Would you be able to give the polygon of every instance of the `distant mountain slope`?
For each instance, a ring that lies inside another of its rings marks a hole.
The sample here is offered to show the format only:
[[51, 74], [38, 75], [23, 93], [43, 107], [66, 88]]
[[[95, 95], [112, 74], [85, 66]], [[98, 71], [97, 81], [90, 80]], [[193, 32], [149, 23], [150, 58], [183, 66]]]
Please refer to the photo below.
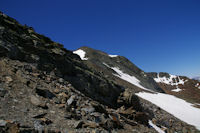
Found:
[[126, 58], [122, 56], [114, 55], [110, 55], [101, 51], [92, 49], [93, 48], [86, 47], [82, 47], [76, 51], [73, 52], [75, 53], [79, 53], [82, 58], [84, 57], [84, 61], [87, 57], [86, 64], [90, 66], [97, 71], [101, 72], [115, 80], [116, 78], [117, 77], [124, 80], [124, 81], [128, 82], [136, 87], [152, 91], [163, 92], [163, 91], [157, 84], [153, 79], [154, 78], [150, 77], [143, 71], [131, 62]]
[[[108, 79], [113, 81], [117, 84], [123, 86], [136, 95], [155, 104], [166, 111], [172, 114], [178, 118], [184, 121], [194, 125], [199, 129], [200, 119], [199, 114], [200, 116], [200, 110], [195, 107], [199, 107], [199, 93], [198, 85], [200, 85], [195, 81], [183, 76], [177, 76], [166, 73], [146, 73], [140, 69], [124, 57], [117, 55], [110, 55], [106, 53], [86, 47], [82, 47], [77, 50], [73, 53], [78, 54], [87, 65], [90, 66], [97, 71], [104, 74]], [[182, 114], [191, 115], [184, 118]], [[169, 94], [160, 93], [158, 92], [164, 92]], [[184, 111], [182, 107], [186, 109]]]
[[179, 76], [173, 75], [166, 73], [160, 72], [162, 73], [148, 73], [148, 75], [154, 78], [154, 79], [166, 93], [171, 94], [186, 100], [193, 103], [200, 103], [200, 82], [197, 81], [184, 76]]
[[200, 81], [200, 77], [195, 77], [192, 79]]

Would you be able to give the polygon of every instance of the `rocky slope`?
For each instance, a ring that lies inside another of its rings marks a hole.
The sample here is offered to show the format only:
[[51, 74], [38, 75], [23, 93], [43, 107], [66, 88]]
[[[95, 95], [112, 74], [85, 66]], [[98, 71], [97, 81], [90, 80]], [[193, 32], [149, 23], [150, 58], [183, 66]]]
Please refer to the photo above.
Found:
[[[147, 100], [154, 103], [181, 119], [185, 121], [193, 123], [191, 120], [192, 116], [190, 118], [186, 118], [186, 119], [179, 116], [179, 113], [184, 113], [191, 116], [191, 112], [185, 111], [182, 111], [178, 113], [176, 112], [181, 110], [181, 106], [183, 106], [187, 108], [186, 110], [190, 109], [192, 110], [196, 110], [195, 108], [191, 108], [189, 103], [185, 103], [182, 100], [184, 95], [178, 96], [182, 99], [178, 99], [167, 94], [174, 94], [164, 90], [168, 87], [164, 88], [156, 81], [152, 73], [146, 73], [133, 64], [124, 57], [123, 57], [116, 55], [110, 55], [106, 53], [86, 47], [82, 47], [77, 50], [73, 52], [78, 55], [79, 55], [84, 62], [86, 64], [97, 71], [101, 72], [104, 75], [115, 83], [124, 87], [131, 93], [135, 94], [139, 96], [140, 101], [143, 101], [144, 104], [143, 97]], [[174, 109], [173, 104], [164, 99], [168, 99], [169, 98], [175, 100], [174, 103], [178, 104], [174, 106], [180, 106], [176, 109], [178, 110]], [[164, 95], [157, 93], [159, 92], [163, 92], [168, 93]], [[152, 96], [155, 99], [148, 98], [148, 97], [148, 96]], [[199, 122], [195, 123], [194, 123], [197, 127], [199, 124]], [[192, 97], [189, 101], [187, 98], [186, 100], [190, 102], [191, 102]], [[197, 115], [200, 114], [200, 111], [197, 111]], [[139, 93], [141, 92], [147, 92], [149, 93]], [[152, 95], [149, 92], [153, 92], [153, 95]], [[162, 99], [159, 98], [159, 96], [162, 96]], [[159, 101], [160, 101], [164, 102], [160, 104]], [[193, 96], [191, 95], [187, 97], [191, 97]], [[196, 108], [199, 105], [195, 105]], [[195, 119], [200, 117], [194, 117]], [[177, 82], [173, 84], [178, 84]], [[182, 83], [181, 80], [180, 83]], [[194, 96], [193, 99], [195, 99]], [[187, 87], [189, 86], [184, 86]], [[144, 97], [147, 96], [146, 98]], [[156, 101], [154, 100], [157, 99]], [[161, 106], [164, 105], [166, 106]]]
[[[0, 132], [4, 133], [8, 132], [13, 133], [38, 132], [42, 131], [49, 132], [129, 132], [144, 133], [157, 132], [158, 129], [162, 131], [171, 132], [199, 132], [194, 127], [176, 118], [162, 109], [147, 101], [136, 96], [135, 93], [148, 88], [147, 92], [154, 90], [159, 92], [163, 91], [152, 78], [123, 57], [118, 57], [113, 61], [112, 57], [106, 61], [98, 65], [99, 60], [97, 61], [94, 60], [88, 61], [86, 57], [81, 57], [66, 49], [61, 44], [54, 42], [49, 38], [35, 32], [31, 27], [21, 25], [14, 19], [0, 12], [0, 102]], [[114, 69], [114, 64], [125, 72], [131, 72], [131, 79], [135, 84], [126, 81], [121, 79], [124, 73], [119, 73], [119, 70]]]

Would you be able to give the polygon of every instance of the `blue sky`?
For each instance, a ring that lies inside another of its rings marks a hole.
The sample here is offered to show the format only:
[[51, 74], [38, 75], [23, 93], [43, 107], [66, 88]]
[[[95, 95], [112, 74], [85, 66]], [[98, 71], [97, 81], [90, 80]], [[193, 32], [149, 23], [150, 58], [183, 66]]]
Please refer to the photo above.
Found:
[[32, 1], [22, 0], [2, 0], [0, 6], [0, 10], [12, 17], [16, 19], [21, 23], [34, 27], [35, 31], [49, 37], [53, 40], [62, 44], [69, 50], [73, 50], [83, 46], [87, 46], [104, 51], [111, 54], [116, 54], [124, 56], [131, 60], [135, 64], [145, 71], [150, 72], [160, 72], [162, 71], [180, 75], [193, 76], [200, 76], [200, 0], [59, 0], [55, 1], [45, 0], [36, 0]]

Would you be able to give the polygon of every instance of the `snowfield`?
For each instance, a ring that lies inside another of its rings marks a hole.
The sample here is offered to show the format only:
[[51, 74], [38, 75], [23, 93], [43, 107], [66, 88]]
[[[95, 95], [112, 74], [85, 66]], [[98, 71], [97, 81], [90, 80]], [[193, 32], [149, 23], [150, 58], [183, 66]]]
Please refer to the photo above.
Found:
[[85, 56], [86, 52], [80, 49], [77, 50], [72, 52], [75, 54], [79, 55], [82, 61], [83, 60], [88, 60], [88, 58], [85, 58]]
[[[187, 102], [181, 99], [171, 95], [162, 93], [158, 93], [138, 92], [140, 93], [136, 93], [136, 95], [144, 99], [149, 101], [154, 104], [183, 121], [189, 124], [195, 126], [199, 131], [200, 129], [200, 109], [193, 107], [193, 104]], [[153, 91], [143, 87], [140, 83], [140, 82], [136, 77], [132, 76], [129, 75], [121, 71], [119, 68], [115, 67], [111, 67], [105, 63], [102, 63], [106, 66], [114, 70], [117, 74], [112, 74], [136, 86], [142, 89], [147, 90], [153, 92]], [[161, 81], [166, 83], [167, 84], [176, 85], [180, 84], [184, 84], [183, 80], [182, 80], [178, 77], [179, 78], [179, 82], [173, 83], [172, 80], [173, 82], [172, 78], [176, 78], [178, 76], [175, 76], [171, 75], [171, 76], [169, 79], [165, 78], [160, 78], [156, 81]], [[149, 124], [156, 130], [160, 133], [164, 133], [163, 132], [160, 128], [155, 125], [150, 121]], [[177, 92], [181, 91], [182, 90], [177, 87], [177, 89], [171, 90]]]
[[161, 108], [171, 114], [183, 121], [189, 124], [195, 126], [199, 131], [200, 129], [200, 109], [193, 107], [193, 104], [187, 102], [174, 96], [166, 94], [160, 93], [153, 93], [155, 94], [144, 92], [138, 92], [140, 93], [136, 93], [136, 95], [146, 100], [147, 100]]
[[146, 88], [141, 85], [139, 80], [134, 76], [131, 76], [123, 72], [118, 68], [116, 67], [111, 67], [105, 63], [103, 63], [104, 65], [114, 70], [117, 74], [113, 74], [113, 75], [118, 77], [136, 86], [142, 89], [147, 90], [153, 92], [152, 90]]

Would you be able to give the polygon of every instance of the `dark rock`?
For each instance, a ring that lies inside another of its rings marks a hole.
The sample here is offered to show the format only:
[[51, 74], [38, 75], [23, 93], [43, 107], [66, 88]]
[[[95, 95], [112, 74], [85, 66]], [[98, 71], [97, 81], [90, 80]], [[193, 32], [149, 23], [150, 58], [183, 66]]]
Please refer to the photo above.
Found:
[[32, 72], [32, 67], [29, 65], [25, 65], [24, 67], [25, 71]]
[[44, 114], [40, 114], [33, 117], [34, 118], [38, 119], [39, 118], [44, 118], [45, 115], [47, 115], [47, 113], [42, 113]]
[[137, 112], [135, 116], [134, 116], [136, 121], [140, 123], [148, 126], [148, 119], [149, 121], [148, 117], [145, 113], [141, 112]]
[[132, 107], [134, 107], [132, 108], [137, 111], [141, 111], [144, 109], [142, 107], [139, 99], [138, 96], [137, 96], [132, 92], [130, 92], [130, 91], [126, 89], [123, 93], [121, 97], [118, 97], [122, 100], [120, 101], [121, 103], [119, 104], [125, 105], [127, 108]]
[[96, 112], [98, 112], [102, 113], [107, 114], [107, 112], [105, 108], [101, 105], [99, 103], [93, 102], [91, 103], [93, 107], [94, 107]]
[[72, 117], [71, 113], [67, 113], [64, 117], [67, 119], [71, 119]]
[[7, 93], [8, 91], [3, 88], [0, 88], [0, 97], [4, 97]]
[[40, 96], [44, 97], [45, 98], [53, 99], [53, 98], [57, 96], [48, 90], [46, 89], [40, 89], [36, 88], [36, 93]]
[[26, 84], [28, 86], [30, 86], [31, 82], [29, 81], [27, 81]]
[[82, 120], [81, 121], [77, 121], [74, 123], [74, 127], [77, 128], [75, 129], [82, 128], [82, 126], [84, 123]]
[[41, 118], [40, 120], [42, 125], [48, 125], [53, 123], [50, 119], [46, 118]]

